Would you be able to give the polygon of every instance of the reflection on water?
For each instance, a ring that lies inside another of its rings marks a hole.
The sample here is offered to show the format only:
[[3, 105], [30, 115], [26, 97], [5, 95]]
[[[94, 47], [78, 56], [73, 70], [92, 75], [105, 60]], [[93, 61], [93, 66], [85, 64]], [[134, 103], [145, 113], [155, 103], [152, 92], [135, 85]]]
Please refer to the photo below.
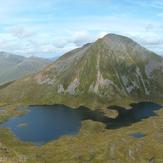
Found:
[[118, 115], [115, 119], [105, 116], [105, 114], [99, 111], [92, 111], [85, 107], [81, 107], [77, 109], [72, 109], [68, 107], [62, 105], [46, 106], [29, 106], [29, 112], [23, 116], [17, 117], [13, 117], [3, 124], [3, 127], [10, 128], [17, 138], [24, 141], [29, 141], [35, 144], [44, 144], [51, 140], [57, 139], [61, 136], [66, 135], [73, 135], [78, 133], [80, 129], [81, 125], [81, 121], [86, 120], [91, 120], [101, 122], [105, 124], [107, 129], [114, 129], [126, 126], [128, 126], [151, 116], [158, 116], [154, 111], [155, 111], [161, 108], [161, 106], [157, 104], [146, 102], [141, 102], [143, 103], [132, 104], [130, 109], [128, 110], [124, 108], [117, 106], [112, 106], [107, 109], [117, 110]]

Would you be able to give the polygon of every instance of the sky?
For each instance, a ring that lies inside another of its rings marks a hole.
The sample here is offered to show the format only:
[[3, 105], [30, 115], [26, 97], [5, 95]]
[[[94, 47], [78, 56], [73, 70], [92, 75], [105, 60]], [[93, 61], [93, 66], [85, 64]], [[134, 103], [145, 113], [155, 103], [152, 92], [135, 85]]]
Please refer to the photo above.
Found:
[[60, 56], [66, 52], [90, 42], [94, 42], [97, 39], [102, 37], [108, 33], [113, 33], [128, 36], [147, 48], [155, 52], [160, 55], [163, 55], [163, 0], [0, 0], [0, 51], [3, 51], [25, 56], [35, 56], [47, 58], [54, 58]]

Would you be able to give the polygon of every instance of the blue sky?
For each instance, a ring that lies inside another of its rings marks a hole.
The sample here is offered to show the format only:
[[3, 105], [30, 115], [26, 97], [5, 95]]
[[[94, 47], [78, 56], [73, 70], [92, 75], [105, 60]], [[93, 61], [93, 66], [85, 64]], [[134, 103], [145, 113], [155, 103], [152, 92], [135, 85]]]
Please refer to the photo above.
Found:
[[0, 0], [0, 51], [5, 51], [26, 56], [38, 56], [48, 58], [48, 57], [52, 58], [61, 55], [70, 50], [79, 47], [88, 42], [92, 42], [108, 33], [114, 33], [124, 35], [132, 38], [144, 46], [163, 56], [163, 0], [90, 0]]

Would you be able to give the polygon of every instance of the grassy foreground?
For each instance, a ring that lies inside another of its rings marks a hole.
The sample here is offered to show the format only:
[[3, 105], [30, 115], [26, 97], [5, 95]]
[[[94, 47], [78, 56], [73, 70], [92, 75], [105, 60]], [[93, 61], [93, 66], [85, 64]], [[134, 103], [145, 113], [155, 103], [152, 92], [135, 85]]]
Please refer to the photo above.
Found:
[[[141, 121], [130, 126], [114, 130], [105, 129], [105, 126], [101, 123], [88, 120], [82, 122], [82, 127], [78, 135], [74, 136], [66, 136], [62, 137], [55, 141], [50, 142], [42, 147], [37, 147], [29, 143], [21, 142], [15, 138], [9, 130], [0, 128], [0, 162], [7, 163], [45, 163], [134, 163], [162, 163], [163, 161], [163, 108], [157, 111], [158, 116], [152, 117]], [[11, 116], [16, 115], [20, 115], [21, 113], [16, 111], [15, 107], [6, 107], [6, 111], [4, 113], [0, 113], [0, 118], [1, 122]], [[139, 139], [131, 137], [130, 134], [134, 133], [139, 132], [145, 134], [145, 137], [139, 138]]]

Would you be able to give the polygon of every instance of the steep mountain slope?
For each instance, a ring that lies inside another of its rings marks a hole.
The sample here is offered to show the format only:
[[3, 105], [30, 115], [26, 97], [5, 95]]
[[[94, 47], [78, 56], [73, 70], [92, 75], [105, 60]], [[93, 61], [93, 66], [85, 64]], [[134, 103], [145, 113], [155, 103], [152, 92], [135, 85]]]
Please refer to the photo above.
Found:
[[5, 84], [3, 83], [9, 82], [13, 80], [20, 79], [21, 77], [25, 77], [25, 76], [39, 71], [45, 67], [48, 63], [50, 63], [49, 61], [45, 59], [32, 57], [28, 58], [21, 56], [11, 54], [3, 52], [0, 52], [0, 85]]
[[89, 44], [65, 54], [38, 74], [24, 78], [15, 82], [0, 90], [0, 99], [10, 102], [25, 102], [35, 104], [41, 104], [62, 103], [77, 106], [81, 105], [92, 106], [94, 107], [100, 104], [104, 105], [108, 105], [111, 103], [121, 102], [127, 99], [136, 100], [146, 100], [144, 99], [154, 100], [163, 97], [163, 58], [144, 48], [129, 38], [123, 36], [112, 34], [108, 34], [103, 38], [96, 41], [95, 43]]

